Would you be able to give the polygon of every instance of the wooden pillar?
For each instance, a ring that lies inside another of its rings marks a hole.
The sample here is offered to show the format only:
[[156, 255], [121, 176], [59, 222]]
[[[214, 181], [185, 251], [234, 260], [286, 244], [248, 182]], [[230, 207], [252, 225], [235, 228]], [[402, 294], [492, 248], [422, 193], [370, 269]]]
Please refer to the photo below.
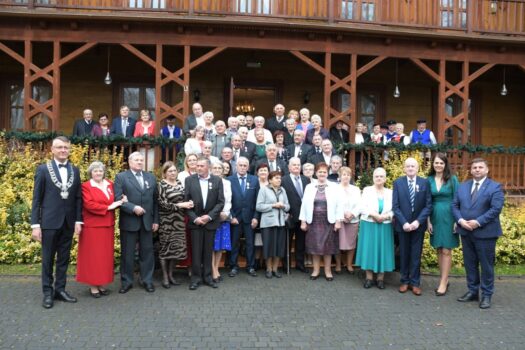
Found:
[[331, 60], [332, 56], [330, 52], [326, 52], [325, 55], [324, 78], [324, 87], [323, 110], [323, 125], [326, 129], [330, 128], [331, 106]]
[[60, 85], [61, 77], [61, 71], [60, 67], [61, 51], [60, 41], [53, 41], [53, 72], [52, 101], [53, 106], [52, 121], [52, 130], [55, 131], [59, 130], [60, 126], [60, 106], [61, 84]]
[[30, 110], [30, 106], [29, 102], [32, 97], [32, 90], [30, 81], [31, 75], [32, 50], [32, 42], [29, 40], [25, 40], [24, 45], [24, 102], [23, 106], [24, 114], [24, 130], [31, 130], [31, 120], [29, 117]]
[[445, 125], [447, 116], [446, 113], [446, 99], [445, 95], [446, 89], [446, 60], [442, 59], [439, 62], [439, 77], [438, 100], [438, 108], [437, 133], [436, 137], [438, 142], [441, 143], [445, 141]]
[[190, 113], [190, 93], [189, 89], [190, 83], [191, 57], [190, 55], [191, 51], [191, 47], [188, 45], [184, 45], [184, 58], [183, 77], [182, 79], [184, 84], [183, 89], [183, 113], [185, 119]]
[[161, 110], [162, 90], [162, 78], [163, 56], [163, 48], [162, 44], [157, 44], [156, 47], [155, 75], [155, 114], [156, 118], [155, 127], [155, 135], [159, 135], [160, 127], [162, 119], [161, 118]]

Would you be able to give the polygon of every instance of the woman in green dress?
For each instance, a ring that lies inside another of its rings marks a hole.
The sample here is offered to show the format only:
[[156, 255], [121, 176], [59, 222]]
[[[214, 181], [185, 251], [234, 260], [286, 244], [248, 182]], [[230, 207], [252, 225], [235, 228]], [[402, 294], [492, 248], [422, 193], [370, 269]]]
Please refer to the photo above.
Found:
[[446, 155], [443, 153], [436, 153], [432, 159], [432, 166], [428, 178], [432, 194], [433, 205], [431, 215], [428, 219], [428, 229], [430, 233], [430, 242], [433, 248], [437, 249], [438, 255], [438, 261], [440, 272], [440, 282], [438, 287], [435, 291], [435, 296], [444, 296], [448, 289], [448, 278], [452, 262], [452, 249], [458, 247], [459, 243], [458, 235], [454, 231], [454, 220], [451, 210], [451, 204], [459, 184], [457, 177], [451, 174], [451, 172]]

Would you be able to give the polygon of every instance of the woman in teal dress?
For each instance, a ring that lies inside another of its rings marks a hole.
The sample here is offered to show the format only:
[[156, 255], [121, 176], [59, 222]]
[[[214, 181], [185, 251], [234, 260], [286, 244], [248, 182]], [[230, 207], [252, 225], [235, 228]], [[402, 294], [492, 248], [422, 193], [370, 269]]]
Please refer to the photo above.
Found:
[[361, 201], [362, 203], [361, 215], [359, 227], [357, 251], [356, 256], [356, 264], [366, 271], [366, 279], [364, 284], [364, 288], [369, 289], [374, 285], [373, 274], [377, 273], [377, 279], [376, 284], [379, 289], [384, 289], [384, 273], [393, 271], [395, 267], [393, 226], [391, 221], [393, 217], [392, 204], [392, 190], [383, 187], [386, 181], [386, 171], [382, 168], [376, 168], [373, 173], [373, 179], [374, 185], [364, 188]]
[[432, 212], [428, 219], [428, 229], [430, 233], [430, 242], [433, 248], [437, 249], [440, 274], [440, 282], [438, 287], [435, 291], [435, 296], [441, 296], [445, 295], [448, 289], [448, 278], [452, 262], [452, 250], [460, 245], [458, 235], [454, 233], [454, 220], [451, 210], [451, 205], [456, 191], [459, 185], [457, 178], [451, 172], [446, 155], [443, 153], [436, 153], [432, 159], [432, 165], [428, 179], [431, 188], [433, 204], [432, 208]]

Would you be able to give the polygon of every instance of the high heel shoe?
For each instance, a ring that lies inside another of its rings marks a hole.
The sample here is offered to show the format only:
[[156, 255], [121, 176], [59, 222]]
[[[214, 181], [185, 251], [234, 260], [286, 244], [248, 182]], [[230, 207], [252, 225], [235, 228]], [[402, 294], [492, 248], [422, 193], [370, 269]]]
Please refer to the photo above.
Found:
[[161, 284], [163, 288], [167, 289], [171, 288], [170, 282], [165, 280], [163, 280]]
[[437, 288], [435, 291], [435, 296], [445, 296], [447, 294], [449, 287], [450, 283], [447, 283], [447, 284], [446, 288], [444, 292], [439, 292]]
[[103, 289], [99, 288], [99, 292], [102, 296], [106, 296], [110, 294], [110, 291], [107, 289]]
[[178, 286], [182, 283], [177, 282], [174, 278], [169, 278], [169, 284], [173, 285], [174, 286]]
[[317, 280], [319, 276], [320, 275], [310, 275], [310, 280], [311, 280], [314, 281], [312, 280]]
[[368, 289], [372, 287], [374, 283], [373, 280], [369, 279], [366, 279], [364, 285], [362, 286], [366, 289]]
[[332, 276], [328, 277], [330, 276], [325, 276], [326, 281], [330, 282], [334, 280], [334, 277]]
[[90, 288], [89, 291], [90, 295], [94, 298], [99, 298], [101, 297], [101, 293], [99, 292], [93, 292]]

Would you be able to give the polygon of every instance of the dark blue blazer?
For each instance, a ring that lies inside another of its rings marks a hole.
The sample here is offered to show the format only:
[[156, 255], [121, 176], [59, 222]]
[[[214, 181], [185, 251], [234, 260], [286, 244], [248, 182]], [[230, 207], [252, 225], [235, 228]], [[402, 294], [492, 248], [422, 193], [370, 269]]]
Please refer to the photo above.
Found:
[[417, 220], [420, 225], [416, 232], [425, 232], [427, 228], [427, 219], [432, 210], [432, 199], [430, 186], [427, 180], [418, 176], [416, 178], [416, 182], [414, 212], [412, 212], [409, 193], [407, 176], [399, 177], [394, 183], [393, 188], [393, 210], [395, 217], [395, 231], [399, 232], [403, 232], [403, 225]]
[[[169, 138], [170, 135], [169, 130], [167, 126], [166, 126], [161, 129], [161, 135], [166, 138]], [[175, 126], [174, 135], [174, 139], [179, 139], [181, 136], [181, 128]]]
[[[42, 164], [38, 166], [35, 174], [33, 195], [31, 219], [31, 225], [39, 224], [42, 229], [56, 230], [61, 228], [66, 221], [67, 227], [73, 230], [75, 222], [82, 222], [82, 201], [80, 176], [78, 168], [73, 166], [68, 167], [68, 177], [69, 179], [71, 168], [74, 174], [73, 184], [69, 190], [69, 197], [65, 200], [60, 197], [60, 189], [53, 184], [46, 164]], [[59, 170], [54, 160], [52, 160], [53, 168], [59, 181], [61, 181]]]
[[[114, 118], [111, 125], [110, 132], [111, 135], [119, 135], [123, 136], [122, 133], [122, 119], [120, 116]], [[134, 130], [135, 128], [136, 120], [130, 117], [128, 117], [128, 126], [126, 129], [126, 133], [125, 137], [133, 137]]]
[[259, 182], [256, 176], [247, 174], [246, 177], [247, 187], [243, 196], [241, 188], [237, 175], [233, 175], [226, 178], [231, 182], [232, 196], [232, 203], [231, 214], [232, 218], [236, 218], [241, 223], [250, 223], [252, 219], [259, 219], [260, 215], [255, 209], [256, 205], [256, 202], [259, 190]]
[[472, 231], [465, 230], [458, 223], [457, 230], [460, 235], [466, 235], [472, 233], [475, 238], [485, 239], [498, 237], [502, 235], [502, 230], [499, 218], [501, 212], [504, 204], [504, 194], [500, 184], [488, 178], [487, 177], [477, 192], [478, 194], [474, 202], [471, 201], [471, 191], [474, 180], [469, 180], [464, 182], [460, 185], [452, 203], [452, 213], [457, 223], [462, 218], [465, 220], [478, 220], [480, 227]]

